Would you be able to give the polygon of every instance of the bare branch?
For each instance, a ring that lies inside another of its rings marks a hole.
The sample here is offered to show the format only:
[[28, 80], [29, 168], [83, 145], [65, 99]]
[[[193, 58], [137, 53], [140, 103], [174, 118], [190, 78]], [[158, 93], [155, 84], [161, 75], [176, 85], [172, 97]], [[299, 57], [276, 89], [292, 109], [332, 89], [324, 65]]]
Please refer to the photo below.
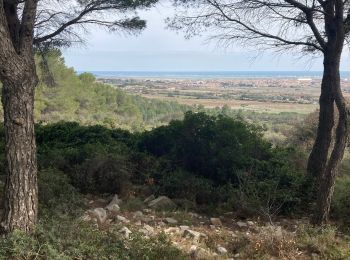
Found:
[[114, 31], [118, 29], [129, 31], [139, 31], [145, 27], [145, 21], [141, 20], [138, 16], [134, 15], [130, 18], [125, 15], [129, 12], [133, 13], [135, 9], [145, 8], [149, 7], [158, 0], [133, 0], [129, 1], [117, 0], [90, 0], [88, 1], [77, 1], [79, 4], [74, 4], [70, 1], [67, 5], [63, 7], [58, 6], [57, 9], [50, 9], [43, 5], [42, 10], [38, 12], [38, 18], [36, 24], [36, 36], [34, 40], [34, 44], [40, 44], [51, 40], [58, 37], [62, 39], [66, 38], [68, 42], [72, 41], [72, 36], [74, 36], [74, 30], [85, 27], [86, 25], [93, 24], [105, 27], [110, 30]]
[[295, 0], [284, 0], [287, 2], [304, 12], [306, 16], [307, 22], [311, 29], [316, 39], [322, 48], [323, 50], [326, 46], [326, 43], [319, 31], [314, 22], [313, 15], [315, 10], [314, 7], [309, 8], [311, 7], [306, 6]]
[[235, 1], [223, 0], [199, 0], [195, 1], [183, 0], [177, 0], [178, 7], [184, 5], [185, 8], [173, 19], [168, 19], [169, 27], [176, 30], [184, 29], [188, 37], [212, 32], [211, 39], [228, 40], [226, 41], [239, 40], [244, 44], [251, 43], [251, 44], [280, 49], [291, 48], [297, 48], [304, 51], [311, 52], [324, 52], [327, 43], [325, 37], [325, 33], [322, 24], [324, 17], [324, 11], [321, 5], [316, 1], [278, 0], [239, 0]]
[[210, 3], [218, 9], [223, 17], [224, 17], [229, 21], [234, 22], [240, 25], [246, 29], [247, 30], [263, 38], [266, 38], [273, 39], [285, 44], [299, 45], [303, 45], [307, 46], [312, 47], [321, 51], [323, 51], [322, 47], [319, 46], [313, 43], [302, 41], [295, 41], [280, 37], [280, 36], [267, 33], [260, 31], [257, 29], [248, 25], [247, 24], [247, 23], [242, 22], [238, 19], [235, 19], [228, 16], [227, 15], [220, 6], [215, 0], [214, 1], [208, 0], [209, 4]]
[[26, 0], [25, 5], [23, 10], [21, 26], [20, 33], [20, 37], [19, 48], [21, 53], [27, 53], [32, 52], [33, 44], [34, 27], [36, 15], [37, 6], [38, 0]]

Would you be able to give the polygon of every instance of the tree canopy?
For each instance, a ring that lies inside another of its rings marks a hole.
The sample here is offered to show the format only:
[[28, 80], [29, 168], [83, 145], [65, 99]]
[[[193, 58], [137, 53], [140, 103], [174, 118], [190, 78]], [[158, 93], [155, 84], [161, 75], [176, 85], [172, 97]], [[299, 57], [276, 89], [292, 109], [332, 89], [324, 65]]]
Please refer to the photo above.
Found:
[[[174, 29], [184, 29], [188, 37], [198, 35], [209, 33], [210, 38], [218, 39], [227, 44], [232, 44], [233, 40], [237, 40], [245, 45], [249, 45], [255, 48], [271, 49], [271, 48], [285, 51], [292, 48], [299, 50], [313, 53], [319, 51], [324, 52], [327, 47], [327, 37], [334, 32], [332, 26], [325, 26], [324, 22], [328, 19], [332, 19], [336, 16], [341, 16], [341, 24], [344, 28], [346, 37], [349, 37], [350, 27], [350, 5], [348, 1], [326, 1], [322, 0], [315, 1], [301, 0], [238, 0], [234, 1], [224, 0], [201, 0], [197, 1], [189, 0], [176, 0], [175, 4], [179, 9], [178, 15], [168, 20], [169, 26]], [[328, 11], [332, 6], [333, 2], [340, 6], [332, 16]]]

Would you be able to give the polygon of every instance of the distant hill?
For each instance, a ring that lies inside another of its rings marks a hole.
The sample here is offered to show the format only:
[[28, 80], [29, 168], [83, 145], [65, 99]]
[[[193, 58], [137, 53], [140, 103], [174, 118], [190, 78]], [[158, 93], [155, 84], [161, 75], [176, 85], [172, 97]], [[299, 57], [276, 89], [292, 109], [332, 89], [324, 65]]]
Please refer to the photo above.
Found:
[[38, 55], [36, 59], [37, 63], [37, 70], [40, 82], [36, 90], [35, 105], [35, 118], [37, 122], [47, 123], [61, 121], [75, 121], [85, 125], [98, 124], [114, 128], [121, 128], [134, 131], [147, 129], [167, 123], [171, 120], [182, 118], [184, 113], [190, 108], [173, 102], [166, 102], [148, 99], [128, 94], [109, 85], [96, 82], [94, 76], [89, 73], [85, 73], [78, 75], [73, 68], [69, 68], [65, 65], [63, 57], [59, 51], [53, 51], [45, 55], [45, 59]]

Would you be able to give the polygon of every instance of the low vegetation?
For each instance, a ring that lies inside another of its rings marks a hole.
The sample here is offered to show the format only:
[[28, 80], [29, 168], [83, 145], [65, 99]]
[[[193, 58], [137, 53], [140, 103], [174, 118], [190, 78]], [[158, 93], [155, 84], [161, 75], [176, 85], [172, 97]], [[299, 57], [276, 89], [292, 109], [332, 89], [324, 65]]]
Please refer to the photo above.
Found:
[[[37, 258], [48, 259], [108, 259], [112, 258], [133, 259], [184, 259], [190, 255], [172, 243], [168, 235], [160, 233], [150, 238], [134, 233], [131, 240], [125, 240], [114, 226], [101, 230], [80, 220], [87, 206], [86, 201], [90, 196], [104, 197], [108, 194], [119, 194], [126, 201], [122, 208], [124, 213], [143, 209], [143, 199], [151, 194], [169, 196], [177, 205], [179, 210], [174, 217], [186, 224], [197, 225], [188, 216], [189, 212], [196, 212], [209, 216], [218, 216], [233, 211], [232, 219], [254, 219], [261, 223], [270, 223], [275, 226], [283, 219], [287, 218], [289, 223], [307, 216], [310, 212], [313, 193], [313, 181], [304, 172], [303, 153], [295, 147], [277, 147], [263, 139], [263, 129], [238, 118], [233, 118], [222, 115], [216, 116], [188, 112], [184, 118], [143, 133], [133, 133], [118, 129], [111, 129], [101, 126], [83, 126], [76, 123], [62, 122], [36, 126], [39, 166], [40, 222], [34, 234], [28, 235], [16, 232], [3, 239], [0, 244], [0, 252], [5, 258], [28, 259]], [[322, 259], [345, 259], [348, 255], [346, 237], [332, 228], [318, 231], [311, 228], [304, 229], [305, 222], [296, 223], [298, 235], [291, 237], [289, 233], [280, 238], [279, 233], [267, 232], [258, 225], [255, 235], [238, 237], [232, 241], [227, 237], [217, 237], [210, 233], [204, 243], [208, 248], [222, 240], [232, 256], [238, 254], [240, 259], [279, 257], [289, 259], [301, 251], [306, 258], [315, 254]], [[347, 206], [349, 195], [347, 190], [348, 176], [344, 176], [337, 184], [333, 205], [333, 219], [343, 226], [343, 232], [347, 232]], [[3, 130], [1, 132], [1, 146], [3, 146]], [[286, 226], [283, 232], [289, 232]], [[1, 153], [1, 164], [4, 159]]]
[[8, 235], [0, 241], [0, 259], [94, 259], [183, 259], [183, 255], [180, 250], [170, 244], [170, 240], [164, 235], [160, 235], [149, 239], [145, 239], [140, 236], [134, 236], [132, 240], [125, 241], [116, 228], [107, 230], [100, 230], [86, 223], [82, 222], [80, 218], [85, 207], [83, 195], [79, 193], [77, 189], [71, 185], [67, 176], [57, 170], [50, 169], [40, 171], [39, 178], [40, 202], [40, 220], [34, 233], [30, 235], [17, 231]]
[[208, 212], [221, 207], [226, 210], [256, 211], [271, 214], [270, 210], [286, 213], [301, 211], [308, 208], [312, 197], [312, 182], [303, 172], [302, 166], [298, 166], [295, 161], [304, 159], [296, 149], [275, 147], [263, 139], [262, 129], [240, 119], [233, 119], [226, 116], [210, 116], [203, 113], [195, 113], [187, 112], [183, 121], [173, 121], [168, 125], [146, 132], [133, 134], [123, 130], [105, 128], [101, 126], [81, 126], [76, 123], [58, 123], [45, 126], [39, 124], [36, 131], [37, 135], [39, 165], [41, 169], [54, 168], [68, 175], [73, 185], [84, 193], [116, 193], [127, 196], [132, 190], [132, 185], [141, 185], [151, 193], [168, 196], [187, 201]]
[[[314, 198], [314, 180], [305, 173], [305, 162], [314, 137], [317, 121], [314, 113], [304, 119], [295, 113], [266, 114], [232, 110], [226, 107], [209, 110], [199, 106], [193, 107], [191, 112], [184, 113], [189, 107], [129, 95], [110, 86], [95, 82], [94, 76], [87, 74], [76, 75], [72, 69], [66, 68], [59, 54], [52, 52], [48, 58], [54, 81], [49, 82], [37, 58], [41, 81], [36, 96], [36, 136], [38, 149], [40, 221], [34, 233], [30, 235], [15, 231], [0, 240], [0, 259], [179, 259], [200, 258], [198, 254], [206, 254], [206, 259], [225, 259], [231, 257], [242, 259], [269, 259], [273, 258], [292, 259], [349, 259], [349, 237], [348, 204], [350, 193], [347, 188], [349, 183], [349, 158], [344, 160], [336, 186], [332, 207], [332, 226], [321, 229], [312, 228], [305, 219], [311, 214]], [[95, 203], [108, 200], [116, 193], [123, 199], [120, 213], [125, 217], [148, 208], [143, 199], [151, 195], [169, 197], [176, 205], [175, 211], [152, 211], [151, 216], [161, 222], [154, 222], [153, 228], [157, 230], [152, 236], [144, 236], [135, 219], [126, 226], [132, 230], [132, 236], [127, 239], [120, 234], [121, 223], [112, 218], [112, 225], [102, 226], [82, 220]], [[205, 234], [205, 239], [199, 243], [189, 240], [178, 232], [168, 232], [170, 228], [180, 229], [169, 224], [160, 225], [166, 216]], [[4, 129], [0, 127], [0, 188], [3, 189], [5, 180], [4, 165]], [[211, 216], [219, 216], [224, 225], [214, 228], [210, 221]], [[222, 255], [218, 254], [218, 245], [228, 251]], [[283, 135], [278, 139], [272, 134]]]
[[109, 85], [96, 82], [95, 77], [89, 73], [84, 73], [78, 76], [72, 68], [67, 68], [64, 63], [64, 60], [59, 51], [51, 51], [45, 55], [46, 66], [43, 66], [43, 59], [40, 55], [36, 57], [38, 75], [40, 80], [39, 84], [36, 88], [35, 105], [35, 120], [44, 124], [61, 121], [75, 121], [85, 125], [101, 125], [113, 128], [121, 128], [133, 131], [137, 131], [147, 129], [167, 123], [173, 119], [181, 119], [184, 112], [188, 110], [188, 106], [180, 105], [174, 102], [165, 102], [142, 98], [136, 95], [130, 95], [120, 90]]

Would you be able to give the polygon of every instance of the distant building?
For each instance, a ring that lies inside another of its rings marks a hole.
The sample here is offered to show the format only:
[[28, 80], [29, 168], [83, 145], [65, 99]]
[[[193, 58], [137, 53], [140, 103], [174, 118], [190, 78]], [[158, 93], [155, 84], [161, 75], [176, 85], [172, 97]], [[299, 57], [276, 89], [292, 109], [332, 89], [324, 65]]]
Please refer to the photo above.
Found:
[[312, 78], [299, 78], [296, 80], [301, 81], [312, 81]]

